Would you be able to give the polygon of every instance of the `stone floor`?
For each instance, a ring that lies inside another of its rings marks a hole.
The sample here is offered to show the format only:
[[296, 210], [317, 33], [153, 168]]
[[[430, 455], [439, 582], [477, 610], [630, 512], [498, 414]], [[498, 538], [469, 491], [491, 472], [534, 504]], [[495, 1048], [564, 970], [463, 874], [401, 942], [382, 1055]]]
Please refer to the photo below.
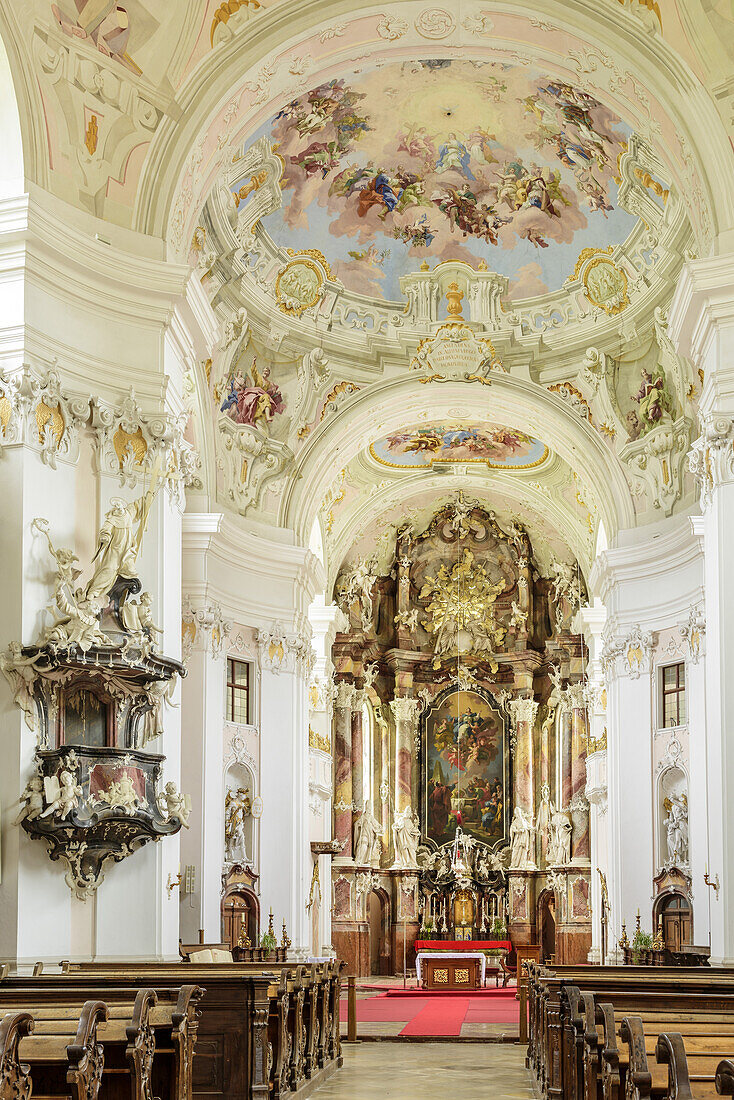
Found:
[[474, 1100], [491, 1095], [493, 1100], [534, 1100], [530, 1077], [524, 1063], [525, 1051], [515, 1044], [417, 1043], [394, 1043], [367, 1042], [343, 1046], [344, 1065], [330, 1080], [313, 1094], [319, 1100], [442, 1100]]

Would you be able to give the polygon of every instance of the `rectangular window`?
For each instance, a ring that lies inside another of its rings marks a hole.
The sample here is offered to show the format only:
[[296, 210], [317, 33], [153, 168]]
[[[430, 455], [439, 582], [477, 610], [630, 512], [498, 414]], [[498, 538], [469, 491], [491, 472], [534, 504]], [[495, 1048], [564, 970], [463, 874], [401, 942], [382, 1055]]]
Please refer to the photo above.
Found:
[[227, 712], [229, 721], [240, 724], [248, 724], [250, 720], [250, 663], [228, 658], [227, 667]]
[[661, 668], [662, 684], [662, 718], [664, 727], [682, 726], [686, 721], [685, 678], [685, 663], [679, 663]]

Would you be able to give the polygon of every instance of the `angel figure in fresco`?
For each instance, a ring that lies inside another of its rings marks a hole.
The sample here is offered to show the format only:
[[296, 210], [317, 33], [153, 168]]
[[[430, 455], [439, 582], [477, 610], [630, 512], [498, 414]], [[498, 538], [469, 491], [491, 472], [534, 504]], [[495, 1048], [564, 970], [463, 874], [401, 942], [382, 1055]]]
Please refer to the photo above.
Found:
[[639, 418], [641, 425], [640, 435], [650, 431], [667, 416], [670, 416], [670, 408], [671, 402], [663, 371], [658, 367], [653, 375], [643, 368], [642, 375], [642, 382], [639, 392], [632, 398], [639, 404]]
[[[113, 0], [73, 0], [73, 5], [76, 9], [76, 14], [68, 14], [57, 4], [51, 4], [52, 14], [63, 31], [69, 36], [91, 41], [98, 51], [104, 55], [118, 61], [136, 75], [140, 75], [142, 71], [126, 52], [130, 33], [130, 20], [127, 9]], [[69, 10], [71, 5], [67, 2], [64, 6]]]
[[285, 407], [281, 391], [275, 383], [270, 381], [270, 368], [266, 366], [261, 375], [254, 360], [251, 370], [251, 380], [240, 370], [236, 371], [232, 379], [227, 396], [221, 407], [221, 411], [227, 413], [236, 423], [256, 427], [259, 420], [268, 423], [273, 420], [275, 415], [283, 412]]
[[464, 175], [473, 182], [477, 179], [470, 169], [470, 153], [466, 145], [458, 139], [456, 134], [452, 132], [448, 136], [445, 143], [439, 149], [439, 153], [435, 168], [437, 175], [452, 169]]

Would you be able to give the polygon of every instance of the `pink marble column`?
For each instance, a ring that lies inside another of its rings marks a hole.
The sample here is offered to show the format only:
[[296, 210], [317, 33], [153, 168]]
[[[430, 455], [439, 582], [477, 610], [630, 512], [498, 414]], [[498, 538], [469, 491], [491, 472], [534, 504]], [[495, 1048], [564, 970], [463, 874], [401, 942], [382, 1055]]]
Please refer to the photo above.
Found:
[[514, 755], [515, 797], [515, 805], [527, 810], [531, 815], [535, 815], [535, 753], [534, 728], [539, 704], [531, 697], [522, 697], [511, 701], [510, 705], [515, 743]]
[[352, 709], [355, 692], [354, 685], [346, 681], [338, 681], [334, 709], [334, 752], [335, 756], [334, 795], [334, 837], [344, 845], [341, 852], [342, 857], [352, 858], [352, 814], [353, 800], [352, 777]]
[[564, 707], [560, 717], [561, 769], [561, 786], [560, 799], [562, 807], [567, 807], [573, 797], [572, 760], [572, 711]]
[[572, 859], [588, 860], [590, 856], [589, 817], [588, 801], [585, 794], [586, 778], [586, 762], [588, 738], [588, 729], [587, 712], [585, 708], [574, 708], [571, 715], [572, 766], [571, 773], [572, 796], [570, 802], [573, 823], [572, 846]]
[[351, 717], [351, 761], [352, 783], [352, 800], [357, 815], [362, 812], [364, 805], [364, 781], [363, 777], [364, 763], [362, 692], [357, 689], [354, 694]]
[[408, 808], [417, 811], [417, 807], [413, 805], [412, 791], [413, 787], [412, 773], [414, 759], [416, 755], [414, 742], [418, 718], [418, 700], [402, 697], [391, 701], [390, 706], [395, 717], [396, 729], [395, 811], [400, 812]]

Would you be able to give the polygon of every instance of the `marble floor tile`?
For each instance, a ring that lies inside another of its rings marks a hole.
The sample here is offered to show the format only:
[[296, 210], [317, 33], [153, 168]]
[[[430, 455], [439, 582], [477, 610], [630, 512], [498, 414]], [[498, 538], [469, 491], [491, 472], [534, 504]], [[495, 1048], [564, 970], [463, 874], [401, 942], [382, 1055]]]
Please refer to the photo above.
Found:
[[491, 1092], [492, 1100], [532, 1100], [533, 1093], [529, 1074], [524, 1065], [524, 1050], [513, 1044], [481, 1043], [394, 1043], [368, 1042], [343, 1046], [344, 1065], [330, 1080], [313, 1094], [319, 1100], [423, 1100], [477, 1100]]

